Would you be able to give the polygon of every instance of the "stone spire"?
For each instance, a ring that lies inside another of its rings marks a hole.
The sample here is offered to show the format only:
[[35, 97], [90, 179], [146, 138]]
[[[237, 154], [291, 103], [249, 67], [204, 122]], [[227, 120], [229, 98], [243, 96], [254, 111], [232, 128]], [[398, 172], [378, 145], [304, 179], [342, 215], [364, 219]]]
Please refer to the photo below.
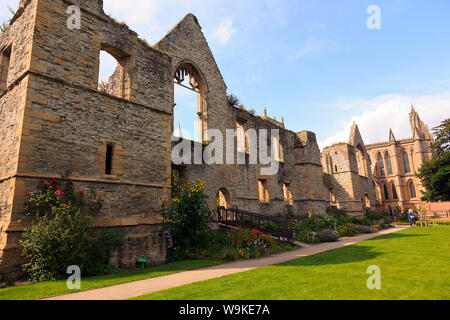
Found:
[[392, 129], [390, 129], [389, 137], [389, 141], [391, 142], [395, 142], [396, 140], [394, 135]]

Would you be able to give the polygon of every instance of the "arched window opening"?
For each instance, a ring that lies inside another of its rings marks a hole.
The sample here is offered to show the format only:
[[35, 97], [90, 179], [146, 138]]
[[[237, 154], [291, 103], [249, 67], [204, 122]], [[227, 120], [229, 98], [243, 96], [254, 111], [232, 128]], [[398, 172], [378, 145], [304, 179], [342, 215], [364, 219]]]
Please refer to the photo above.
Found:
[[360, 145], [358, 145], [356, 155], [358, 167], [358, 171], [359, 175], [363, 176], [367, 176], [367, 163], [365, 153], [363, 149]]
[[266, 203], [266, 204], [270, 203], [270, 196], [268, 188], [268, 181], [266, 180], [261, 180], [263, 179], [259, 180], [258, 181], [258, 185], [259, 201], [262, 203]]
[[283, 188], [284, 202], [288, 205], [292, 206], [294, 204], [293, 197], [290, 187], [290, 184], [285, 184], [287, 183], [283, 184]]
[[386, 176], [385, 168], [383, 158], [380, 152], [378, 155], [378, 159], [379, 167], [380, 173], [379, 171], [380, 176]]
[[206, 95], [206, 83], [197, 68], [190, 63], [186, 62], [179, 65], [175, 73], [174, 78], [175, 87], [174, 90], [174, 100], [176, 104], [174, 111], [174, 129], [177, 128], [173, 135], [199, 142], [205, 142], [209, 139], [206, 135], [207, 127], [206, 116], [207, 118]]
[[385, 154], [385, 159], [386, 161], [388, 174], [391, 175], [393, 174], [392, 165], [392, 163], [390, 155], [387, 151]]
[[398, 196], [395, 184], [392, 184], [392, 189], [393, 199], [397, 200], [398, 198]]
[[333, 187], [330, 191], [330, 201], [332, 204], [336, 204], [336, 198]]
[[0, 55], [0, 93], [8, 88], [8, 76], [10, 68], [11, 52], [11, 46], [8, 46]]
[[410, 194], [412, 199], [417, 198], [417, 195], [415, 186], [414, 182], [411, 181], [410, 184]]
[[405, 172], [405, 174], [411, 173], [409, 158], [409, 157], [406, 151], [403, 151], [402, 155], [404, 168]]
[[365, 194], [365, 204], [366, 208], [371, 208], [371, 202], [368, 194]]
[[102, 44], [102, 48], [100, 52], [99, 59], [98, 82], [98, 91], [105, 93], [121, 98], [130, 99], [131, 95], [131, 81], [128, 70], [129, 56], [126, 54], [105, 44]]
[[383, 185], [384, 193], [385, 200], [389, 200], [389, 194], [388, 189], [386, 185], [386, 184]]
[[221, 188], [217, 193], [217, 204], [219, 207], [230, 208], [231, 203], [230, 202], [230, 198], [229, 193], [226, 188]]

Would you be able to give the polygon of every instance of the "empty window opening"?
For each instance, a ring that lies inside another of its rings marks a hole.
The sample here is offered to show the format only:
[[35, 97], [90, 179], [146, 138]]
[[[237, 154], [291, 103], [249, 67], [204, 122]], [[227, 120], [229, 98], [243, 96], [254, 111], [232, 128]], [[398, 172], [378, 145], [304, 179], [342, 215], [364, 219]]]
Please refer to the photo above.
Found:
[[230, 208], [230, 198], [229, 193], [225, 188], [221, 188], [217, 193], [217, 203], [218, 207]]
[[365, 194], [364, 201], [365, 199], [365, 207], [367, 208], [371, 208], [371, 202], [368, 194]]
[[362, 148], [360, 145], [358, 145], [356, 155], [357, 160], [358, 170], [359, 175], [363, 176], [367, 176], [367, 164], [364, 150]]
[[248, 143], [249, 141], [246, 136], [245, 131], [245, 121], [238, 120], [236, 121], [237, 135], [237, 148], [238, 152], [244, 152], [248, 153], [249, 151], [249, 145]]
[[333, 187], [330, 191], [330, 201], [332, 204], [336, 204], [336, 198]]
[[284, 202], [288, 205], [292, 206], [294, 204], [293, 197], [290, 186], [290, 184], [283, 184], [283, 188]]
[[7, 48], [1, 53], [0, 60], [0, 92], [6, 90], [8, 85], [8, 76], [10, 67], [11, 53], [11, 46]]
[[103, 44], [100, 53], [99, 60], [98, 89], [100, 92], [109, 94], [121, 98], [129, 99], [131, 94], [130, 92], [131, 88], [131, 80], [129, 76], [128, 69], [129, 56], [122, 52], [113, 48]]
[[112, 144], [108, 144], [106, 149], [106, 153], [105, 170], [105, 174], [107, 175], [111, 175], [113, 167], [112, 168], [113, 162], [113, 146]]
[[267, 180], [258, 180], [258, 184], [259, 200], [262, 203], [270, 203], [270, 195], [268, 189], [268, 184]]
[[175, 109], [174, 110], [174, 135], [178, 137], [198, 142], [204, 142], [208, 141], [206, 134], [206, 100], [205, 98], [206, 86], [203, 78], [195, 67], [190, 64], [186, 63], [179, 66], [175, 74], [174, 81], [175, 85], [174, 92]]

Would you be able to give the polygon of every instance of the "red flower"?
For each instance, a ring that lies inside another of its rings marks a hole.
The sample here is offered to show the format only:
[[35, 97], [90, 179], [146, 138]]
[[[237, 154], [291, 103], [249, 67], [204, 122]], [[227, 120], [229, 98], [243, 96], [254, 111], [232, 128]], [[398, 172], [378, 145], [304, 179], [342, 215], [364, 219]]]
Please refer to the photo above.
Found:
[[54, 194], [58, 196], [61, 196], [65, 194], [59, 190], [57, 190]]
[[85, 194], [85, 191], [83, 190], [79, 190], [78, 193], [82, 196], [86, 195]]

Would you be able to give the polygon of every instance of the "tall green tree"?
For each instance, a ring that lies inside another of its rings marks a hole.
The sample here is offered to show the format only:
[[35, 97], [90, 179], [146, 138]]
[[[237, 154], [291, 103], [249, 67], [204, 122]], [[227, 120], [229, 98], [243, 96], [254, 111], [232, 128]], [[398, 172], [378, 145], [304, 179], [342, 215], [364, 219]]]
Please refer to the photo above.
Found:
[[438, 201], [450, 201], [450, 117], [441, 123], [441, 125], [433, 129], [435, 137], [435, 142], [432, 147], [433, 153], [433, 158], [429, 161], [425, 161], [419, 171], [418, 177], [421, 179], [423, 185], [426, 189], [422, 200], [431, 202]]

